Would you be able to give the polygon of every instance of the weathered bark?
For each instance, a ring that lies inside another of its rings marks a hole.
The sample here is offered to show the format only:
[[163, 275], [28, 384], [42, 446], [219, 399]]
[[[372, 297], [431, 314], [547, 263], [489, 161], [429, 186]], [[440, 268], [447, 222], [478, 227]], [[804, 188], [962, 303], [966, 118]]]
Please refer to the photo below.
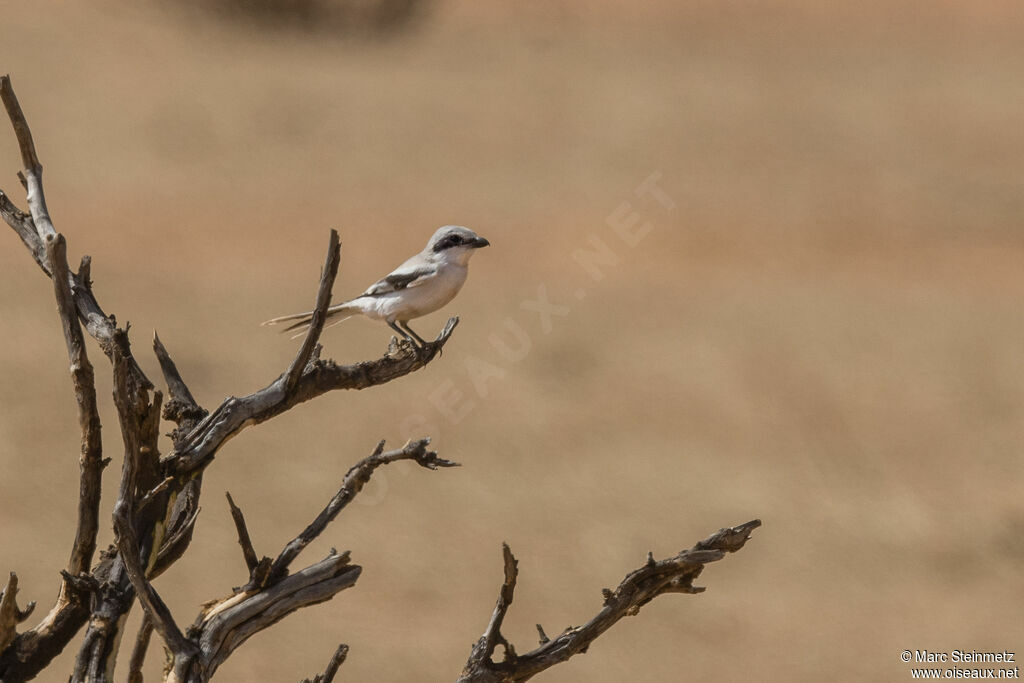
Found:
[[345, 644], [340, 644], [324, 672], [315, 676], [311, 679], [307, 678], [303, 679], [302, 683], [332, 683], [333, 680], [338, 670], [347, 657], [349, 647]]
[[126, 558], [126, 569], [148, 619], [162, 638], [172, 657], [172, 665], [164, 681], [179, 683], [201, 683], [211, 678], [219, 666], [248, 638], [300, 608], [329, 600], [339, 592], [354, 585], [361, 572], [361, 567], [349, 564], [349, 552], [338, 554], [334, 551], [323, 560], [290, 575], [290, 566], [299, 555], [336, 517], [362, 489], [377, 468], [401, 460], [412, 460], [428, 470], [457, 465], [427, 450], [428, 439], [408, 443], [401, 449], [384, 452], [384, 442], [379, 443], [374, 452], [350, 469], [334, 497], [310, 525], [284, 547], [274, 560], [266, 557], [259, 561], [250, 540], [242, 511], [229, 496], [229, 506], [238, 533], [244, 561], [249, 572], [249, 582], [228, 597], [208, 603], [185, 634], [180, 628], [147, 577], [142, 566], [135, 558], [139, 555], [131, 504], [121, 504], [135, 488], [136, 462], [126, 467], [118, 504], [115, 509], [115, 527], [122, 556]]
[[[692, 585], [707, 563], [715, 561], [742, 548], [753, 530], [762, 524], [757, 519], [735, 527], [723, 529], [673, 557], [656, 562], [650, 553], [645, 565], [627, 575], [615, 590], [603, 589], [604, 606], [588, 623], [578, 627], [570, 627], [551, 640], [538, 623], [540, 646], [520, 656], [500, 631], [503, 620], [512, 602], [518, 574], [518, 565], [508, 546], [504, 546], [504, 579], [496, 606], [485, 632], [473, 647], [466, 666], [456, 683], [510, 683], [524, 681], [549, 668], [587, 650], [595, 639], [624, 617], [636, 615], [643, 606], [658, 596], [668, 593], [700, 593], [705, 588]], [[492, 657], [498, 645], [503, 646], [504, 658], [496, 663]]]

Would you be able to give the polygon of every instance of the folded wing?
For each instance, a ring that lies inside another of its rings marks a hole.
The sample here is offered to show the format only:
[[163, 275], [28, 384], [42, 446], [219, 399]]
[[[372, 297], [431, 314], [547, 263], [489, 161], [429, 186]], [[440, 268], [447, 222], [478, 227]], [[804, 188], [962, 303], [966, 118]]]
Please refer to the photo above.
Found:
[[437, 275], [437, 268], [433, 266], [421, 266], [416, 268], [406, 270], [402, 268], [398, 269], [369, 287], [361, 296], [376, 296], [405, 289], [419, 286], [429, 281]]

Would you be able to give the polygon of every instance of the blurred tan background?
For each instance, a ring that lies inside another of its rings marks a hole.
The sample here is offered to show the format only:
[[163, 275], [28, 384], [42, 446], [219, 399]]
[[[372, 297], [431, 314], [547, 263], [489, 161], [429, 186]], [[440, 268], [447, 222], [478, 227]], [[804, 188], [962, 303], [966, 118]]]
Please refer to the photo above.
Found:
[[[339, 641], [353, 647], [339, 681], [453, 681], [488, 619], [501, 578], [500, 542], [508, 541], [519, 559], [522, 579], [504, 632], [522, 652], [534, 647], [536, 621], [551, 633], [587, 620], [601, 607], [600, 588], [614, 586], [651, 551], [662, 558], [722, 527], [760, 517], [765, 524], [745, 550], [704, 571], [705, 595], [662, 597], [599, 639], [589, 652], [540, 676], [546, 681], [906, 680], [902, 649], [1024, 650], [1024, 502], [1024, 225], [1024, 11], [1018, 3], [872, 2], [842, 8], [809, 2], [481, 3], [435, 0], [409, 23], [376, 36], [293, 25], [280, 30], [175, 5], [105, 1], [8, 3], [0, 27], [0, 70], [11, 74], [44, 160], [50, 210], [75, 259], [89, 252], [99, 300], [131, 329], [149, 376], [160, 377], [147, 345], [156, 328], [204, 405], [260, 388], [284, 369], [296, 345], [257, 323], [311, 304], [330, 227], [340, 230], [344, 254], [335, 296], [352, 296], [419, 248], [438, 224], [466, 224], [491, 240], [457, 301], [415, 326], [426, 337], [457, 312], [463, 320], [441, 359], [407, 379], [365, 392], [331, 394], [237, 437], [206, 474], [204, 507], [190, 554], [157, 583], [180, 623], [246, 578], [222, 492], [230, 490], [247, 515], [258, 553], [273, 554], [321, 510], [349, 466], [385, 437], [392, 445], [425, 433], [463, 468], [437, 473], [399, 465], [384, 471], [303, 558], [310, 563], [336, 545], [365, 568], [357, 587], [250, 640], [219, 673], [224, 681], [295, 681], [321, 670]], [[52, 290], [10, 230], [0, 249], [0, 468], [0, 571], [18, 571], [22, 598], [49, 608], [70, 546], [77, 490], [78, 430]], [[326, 354], [349, 363], [381, 354], [391, 333], [382, 325], [354, 319], [326, 334]], [[23, 207], [17, 150], [5, 120], [0, 137], [0, 185]], [[118, 474], [120, 441], [109, 400], [105, 408], [107, 516]], [[597, 281], [572, 256], [598, 238], [613, 253]], [[651, 229], [634, 247], [622, 242], [607, 222], [634, 212]], [[546, 321], [528, 308], [541, 287], [561, 311]], [[530, 343], [515, 360], [498, 353], [491, 336], [516, 346], [516, 328]], [[74, 645], [41, 681], [65, 681]], [[654, 173], [669, 202], [635, 192]], [[155, 639], [147, 671], [155, 680], [163, 659]]]

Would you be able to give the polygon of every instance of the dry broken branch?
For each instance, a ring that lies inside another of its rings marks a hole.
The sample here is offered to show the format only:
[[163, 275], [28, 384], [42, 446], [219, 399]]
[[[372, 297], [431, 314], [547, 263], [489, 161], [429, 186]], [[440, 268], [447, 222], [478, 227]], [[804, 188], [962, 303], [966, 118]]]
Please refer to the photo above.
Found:
[[374, 452], [351, 468], [346, 474], [339, 490], [317, 518], [298, 536], [288, 543], [273, 563], [270, 572], [270, 581], [275, 580], [284, 575], [289, 565], [310, 542], [315, 539], [348, 503], [359, 493], [378, 467], [401, 460], [413, 460], [422, 467], [429, 469], [437, 469], [441, 467], [453, 467], [459, 464], [438, 457], [435, 452], [426, 450], [430, 440], [425, 438], [414, 442], [410, 441], [403, 448], [384, 453], [384, 441], [379, 442]]
[[168, 399], [165, 403], [163, 411], [163, 418], [177, 424], [178, 428], [171, 434], [172, 440], [177, 438], [179, 430], [182, 436], [192, 429], [198, 421], [207, 416], [208, 412], [197, 403], [158, 335], [154, 332], [153, 347], [154, 353], [157, 357], [168, 389]]
[[11, 572], [6, 586], [0, 592], [0, 649], [7, 647], [14, 639], [16, 635], [16, 626], [26, 620], [34, 610], [35, 602], [30, 602], [24, 610], [19, 609], [17, 605], [18, 579], [15, 573]]
[[[130, 448], [126, 453], [120, 490], [113, 514], [114, 526], [118, 546], [129, 580], [144, 609], [146, 616], [173, 652], [194, 652], [194, 647], [177, 626], [167, 607], [147, 578], [145, 568], [140, 558], [145, 556], [136, 531], [136, 508], [139, 504], [139, 475], [143, 465], [141, 461], [145, 454], [141, 448]], [[126, 442], [138, 437], [140, 443], [150, 435], [140, 431], [139, 435], [126, 435]], [[157, 392], [154, 397], [153, 410], [158, 409], [162, 396]]]
[[234, 502], [229, 492], [226, 492], [226, 496], [238, 536], [238, 541], [241, 548], [246, 565], [251, 575], [259, 563], [259, 560], [253, 547], [242, 511]]
[[[636, 615], [641, 607], [660, 595], [668, 593], [699, 593], [705, 589], [692, 585], [704, 566], [742, 548], [753, 530], [762, 524], [758, 519], [738, 526], [720, 530], [695, 546], [665, 560], [657, 561], [650, 554], [645, 565], [627, 575], [615, 590], [603, 590], [604, 606], [592, 619], [582, 626], [567, 629], [554, 639], [549, 639], [538, 624], [541, 642], [539, 647], [522, 655], [517, 654], [513, 646], [500, 632], [502, 621], [511, 604], [517, 578], [517, 563], [507, 545], [504, 546], [505, 577], [494, 612], [483, 635], [474, 646], [458, 683], [509, 683], [525, 681], [546, 669], [585, 651], [595, 639], [624, 617]], [[494, 662], [493, 655], [498, 644], [503, 644], [505, 652], [502, 661]]]
[[54, 273], [53, 282], [70, 362], [70, 368], [78, 409], [82, 438], [80, 463], [81, 475], [78, 515], [78, 527], [67, 571], [71, 575], [85, 574], [90, 570], [96, 545], [102, 472], [105, 464], [102, 458], [101, 428], [94, 381], [94, 372], [86, 352], [84, 339], [69, 285], [69, 272], [66, 257], [66, 246], [63, 236], [57, 235], [46, 240], [47, 256]]
[[323, 674], [319, 674], [310, 679], [309, 678], [303, 679], [302, 683], [332, 683], [336, 673], [347, 657], [349, 649], [348, 645], [344, 644], [340, 644], [331, 659]]
[[136, 637], [136, 642], [129, 660], [129, 670], [127, 678], [128, 683], [144, 683], [142, 672], [142, 668], [150, 641], [153, 630], [153, 624], [147, 615], [144, 615]]
[[[250, 636], [270, 626], [288, 614], [306, 606], [329, 600], [337, 593], [355, 584], [362, 567], [349, 564], [349, 553], [332, 553], [323, 560], [291, 574], [288, 569], [301, 552], [320, 535], [343, 508], [359, 493], [378, 467], [401, 460], [412, 460], [427, 469], [456, 466], [427, 449], [428, 440], [422, 439], [385, 453], [381, 441], [371, 455], [361, 460], [346, 473], [339, 490], [324, 509], [306, 529], [284, 547], [272, 563], [267, 557], [257, 561], [242, 513], [229, 495], [228, 500], [250, 577], [248, 583], [226, 598], [208, 603], [185, 636], [135, 560], [125, 563], [147, 618], [163, 639], [174, 659], [167, 680], [176, 683], [199, 683], [206, 680]], [[115, 518], [118, 542], [125, 557], [135, 557], [138, 553], [129, 506], [122, 506], [120, 499], [133, 489], [134, 470], [126, 470]], [[345, 656], [340, 647], [333, 662], [321, 680], [329, 681]]]
[[329, 247], [313, 312], [305, 337], [295, 358], [285, 374], [284, 391], [286, 396], [294, 394], [302, 375], [314, 353], [326, 319], [326, 312], [331, 302], [331, 293], [340, 262], [340, 242], [338, 234], [335, 230], [331, 230]]

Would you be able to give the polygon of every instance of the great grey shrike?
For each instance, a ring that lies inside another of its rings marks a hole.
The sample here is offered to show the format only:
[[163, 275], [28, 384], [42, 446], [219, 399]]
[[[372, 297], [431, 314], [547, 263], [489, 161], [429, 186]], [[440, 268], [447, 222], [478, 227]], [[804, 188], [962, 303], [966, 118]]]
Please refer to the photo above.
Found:
[[[459, 292], [467, 277], [469, 260], [477, 249], [489, 246], [489, 242], [466, 227], [449, 225], [439, 228], [432, 236], [423, 250], [407, 260], [389, 274], [372, 285], [361, 296], [327, 308], [327, 320], [340, 317], [333, 325], [359, 313], [373, 320], [383, 320], [403, 338], [412, 344], [422, 346], [427, 343], [409, 327], [408, 321], [435, 312], [450, 302]], [[263, 325], [291, 324], [284, 331], [308, 327], [312, 318], [312, 311], [279, 317], [266, 321]]]

